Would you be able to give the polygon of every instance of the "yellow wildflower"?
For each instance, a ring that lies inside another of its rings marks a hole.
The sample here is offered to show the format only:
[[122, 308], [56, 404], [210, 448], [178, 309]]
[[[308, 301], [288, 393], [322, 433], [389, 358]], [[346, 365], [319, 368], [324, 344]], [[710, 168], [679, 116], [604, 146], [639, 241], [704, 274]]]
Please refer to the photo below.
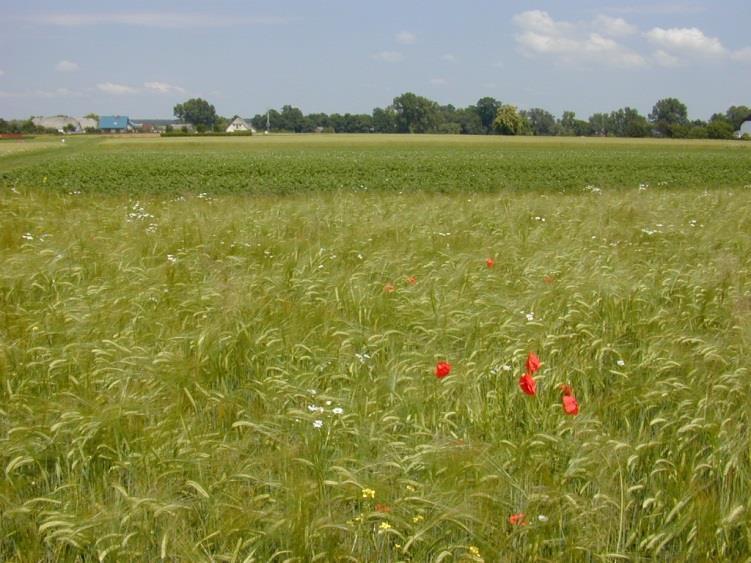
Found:
[[423, 515], [419, 514], [417, 514], [412, 518], [412, 522], [414, 523], [418, 523], [424, 520], [424, 519]]
[[362, 489], [362, 498], [367, 499], [373, 499], [375, 496], [375, 490], [369, 488], [366, 488]]
[[382, 533], [392, 528], [392, 527], [389, 523], [384, 521], [379, 525], [379, 533]]

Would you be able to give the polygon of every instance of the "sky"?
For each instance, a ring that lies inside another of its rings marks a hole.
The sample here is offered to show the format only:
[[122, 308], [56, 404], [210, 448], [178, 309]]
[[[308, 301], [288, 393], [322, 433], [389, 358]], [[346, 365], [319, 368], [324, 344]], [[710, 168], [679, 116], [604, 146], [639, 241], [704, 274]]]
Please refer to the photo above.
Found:
[[353, 0], [98, 0], [0, 0], [0, 118], [27, 118], [33, 115], [121, 114], [136, 118], [171, 118], [174, 105], [196, 96], [210, 101], [220, 115], [249, 117], [289, 103], [307, 113], [370, 113], [374, 107], [387, 107], [397, 95], [410, 91], [442, 103], [464, 108], [486, 95], [522, 108], [542, 107], [559, 117], [564, 110], [575, 111], [579, 118], [628, 106], [646, 115], [660, 98], [675, 97], [687, 105], [691, 119], [704, 119], [733, 105], [751, 105], [751, 3], [747, 0], [637, 2], [573, 0], [558, 1], [496, 0], [382, 0], [378, 2]]

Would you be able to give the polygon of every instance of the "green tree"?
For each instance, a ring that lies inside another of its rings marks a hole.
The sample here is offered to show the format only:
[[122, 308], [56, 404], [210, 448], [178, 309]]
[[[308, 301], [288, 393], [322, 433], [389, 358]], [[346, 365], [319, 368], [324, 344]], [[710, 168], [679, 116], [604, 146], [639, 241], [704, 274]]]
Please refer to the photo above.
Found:
[[291, 131], [299, 133], [302, 132], [305, 126], [305, 119], [302, 112], [299, 108], [288, 105], [283, 105], [280, 117], [280, 128], [284, 130]]
[[583, 120], [577, 119], [574, 111], [564, 111], [558, 125], [559, 125], [559, 134], [563, 136], [583, 136], [589, 134], [589, 123]]
[[375, 132], [382, 133], [393, 133], [397, 131], [397, 121], [396, 114], [393, 107], [384, 108], [374, 108], [372, 115], [372, 122]]
[[744, 105], [738, 106], [731, 106], [727, 111], [725, 115], [730, 124], [733, 131], [739, 130], [742, 123], [747, 120], [751, 119], [751, 108]]
[[218, 118], [214, 106], [209, 104], [208, 102], [200, 98], [192, 98], [181, 104], [177, 104], [174, 108], [173, 112], [175, 116], [182, 121], [193, 124], [197, 129], [199, 125], [204, 129], [213, 127]]
[[639, 114], [638, 110], [628, 107], [611, 112], [609, 119], [610, 128], [613, 134], [620, 137], [645, 137], [649, 135], [650, 130], [650, 126], [645, 117]]
[[392, 105], [396, 116], [397, 131], [403, 133], [424, 133], [436, 130], [439, 121], [438, 106], [436, 102], [410, 92], [408, 92], [394, 98]]
[[589, 117], [589, 130], [590, 134], [600, 136], [608, 136], [612, 131], [613, 127], [612, 127], [609, 114], [604, 113], [596, 113]]
[[531, 133], [535, 135], [555, 135], [556, 125], [555, 117], [549, 112], [541, 108], [530, 108], [532, 109], [522, 111], [521, 113], [528, 122]]
[[504, 135], [519, 135], [524, 133], [526, 124], [524, 119], [515, 106], [511, 105], [502, 105], [498, 110], [493, 125], [494, 130], [499, 134]]
[[686, 105], [675, 98], [663, 98], [656, 103], [649, 115], [649, 121], [654, 125], [658, 132], [665, 136], [671, 137], [680, 135], [679, 131], [684, 131], [678, 128], [689, 125]]
[[477, 102], [474, 106], [470, 106], [477, 114], [480, 120], [484, 132], [488, 134], [493, 132], [494, 128], [494, 124], [498, 111], [503, 106], [501, 102], [492, 97], [483, 97], [477, 101]]

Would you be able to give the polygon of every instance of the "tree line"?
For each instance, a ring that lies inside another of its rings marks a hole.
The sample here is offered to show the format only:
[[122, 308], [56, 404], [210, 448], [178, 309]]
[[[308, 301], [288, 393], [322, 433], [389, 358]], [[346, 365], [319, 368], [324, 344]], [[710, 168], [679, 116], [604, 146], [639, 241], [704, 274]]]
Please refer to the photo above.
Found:
[[[743, 122], [751, 118], [751, 108], [744, 105], [732, 106], [723, 113], [715, 113], [707, 120], [689, 120], [686, 105], [676, 98], [664, 98], [657, 101], [648, 115], [643, 117], [635, 108], [625, 107], [606, 113], [594, 113], [587, 119], [579, 119], [573, 111], [565, 111], [559, 118], [543, 108], [519, 110], [516, 106], [504, 103], [492, 97], [484, 97], [466, 108], [458, 108], [450, 104], [442, 105], [425, 97], [408, 92], [394, 98], [391, 104], [383, 108], [377, 107], [369, 114], [310, 113], [306, 115], [297, 107], [285, 104], [280, 110], [272, 109], [263, 114], [257, 114], [250, 120], [255, 130], [265, 130], [268, 121], [271, 130], [301, 133], [309, 132], [366, 133], [435, 133], [481, 135], [593, 136], [694, 138], [731, 139]], [[173, 112], [178, 119], [195, 126], [198, 132], [213, 131], [224, 131], [233, 118], [217, 116], [214, 106], [199, 98], [194, 98], [175, 106]], [[29, 120], [6, 120], [0, 119], [0, 133], [35, 133], [44, 132]]]
[[[255, 129], [262, 130], [269, 124], [270, 130], [302, 133], [314, 131], [348, 133], [432, 133], [486, 135], [591, 136], [697, 138], [729, 139], [744, 121], [751, 118], [751, 108], [743, 105], [732, 106], [723, 113], [715, 113], [707, 120], [689, 120], [686, 105], [676, 98], [664, 98], [657, 101], [649, 115], [643, 116], [635, 108], [625, 107], [606, 113], [595, 113], [587, 119], [579, 119], [573, 111], [565, 111], [559, 118], [543, 108], [519, 110], [516, 106], [504, 103], [492, 97], [484, 97], [466, 108], [458, 108], [452, 105], [442, 105], [425, 97], [408, 92], [394, 98], [390, 105], [383, 108], [377, 107], [369, 114], [310, 113], [306, 115], [297, 107], [285, 104], [280, 110], [272, 109], [263, 114], [257, 114], [250, 120]], [[217, 116], [212, 106], [203, 100], [193, 99], [175, 107], [175, 116], [204, 129], [221, 128], [230, 120]]]

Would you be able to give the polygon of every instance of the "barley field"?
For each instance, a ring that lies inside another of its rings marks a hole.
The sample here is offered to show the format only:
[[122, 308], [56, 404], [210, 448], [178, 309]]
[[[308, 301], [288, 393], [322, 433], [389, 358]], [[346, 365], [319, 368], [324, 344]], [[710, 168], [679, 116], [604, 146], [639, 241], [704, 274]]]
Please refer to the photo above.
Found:
[[731, 142], [356, 136], [272, 136], [237, 139], [48, 139], [0, 142], [0, 508], [1, 561], [436, 561], [751, 561], [751, 373], [747, 364], [751, 334], [751, 143]]

